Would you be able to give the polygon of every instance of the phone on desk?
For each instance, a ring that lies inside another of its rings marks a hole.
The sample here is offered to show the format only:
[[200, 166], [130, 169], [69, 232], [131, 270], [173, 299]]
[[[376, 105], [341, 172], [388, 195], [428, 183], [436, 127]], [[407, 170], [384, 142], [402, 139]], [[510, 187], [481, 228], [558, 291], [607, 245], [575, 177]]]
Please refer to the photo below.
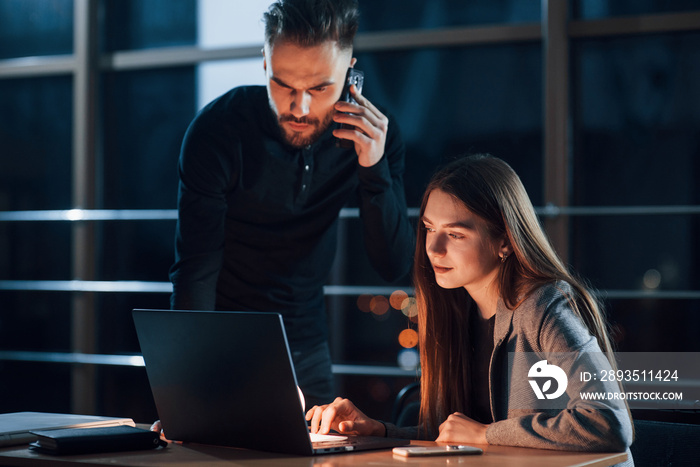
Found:
[[458, 455], [476, 455], [484, 453], [482, 449], [465, 445], [448, 445], [446, 446], [415, 446], [399, 447], [393, 448], [393, 453], [400, 456], [408, 457], [431, 456]]
[[[362, 71], [355, 68], [349, 68], [346, 77], [344, 86], [339, 101], [343, 101], [357, 104], [357, 101], [353, 97], [350, 91], [350, 87], [354, 84], [358, 92], [362, 92], [362, 90], [364, 79], [364, 75]], [[338, 138], [336, 145], [343, 148], [350, 148], [354, 146], [354, 142], [352, 140]], [[344, 124], [340, 124], [340, 129], [353, 129], [354, 125]]]

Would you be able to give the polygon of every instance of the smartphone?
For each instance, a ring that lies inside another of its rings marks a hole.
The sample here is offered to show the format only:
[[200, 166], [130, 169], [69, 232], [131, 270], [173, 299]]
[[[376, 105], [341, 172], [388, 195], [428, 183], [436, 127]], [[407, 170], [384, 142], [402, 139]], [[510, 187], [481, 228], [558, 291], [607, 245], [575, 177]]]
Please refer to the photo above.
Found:
[[[364, 79], [364, 75], [362, 71], [355, 68], [349, 68], [346, 77], [344, 86], [339, 100], [357, 104], [357, 101], [352, 96], [350, 90], [350, 86], [354, 84], [356, 87], [358, 92], [362, 92]], [[338, 138], [335, 144], [339, 147], [348, 148], [354, 147], [354, 142], [351, 140]], [[340, 129], [353, 129], [354, 125], [345, 124], [341, 124]]]
[[419, 446], [395, 447], [392, 452], [397, 455], [407, 457], [434, 456], [457, 455], [478, 455], [483, 453], [483, 449], [465, 445], [449, 445], [445, 446]]

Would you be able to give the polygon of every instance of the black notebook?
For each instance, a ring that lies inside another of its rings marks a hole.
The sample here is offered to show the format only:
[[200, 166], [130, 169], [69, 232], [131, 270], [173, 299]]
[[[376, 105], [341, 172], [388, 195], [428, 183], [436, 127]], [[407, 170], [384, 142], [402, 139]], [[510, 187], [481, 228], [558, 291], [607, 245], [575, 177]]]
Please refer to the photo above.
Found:
[[17, 412], [13, 413], [0, 414], [0, 446], [23, 444], [28, 444], [36, 440], [36, 436], [32, 435], [30, 431], [42, 431], [58, 429], [100, 427], [123, 425], [136, 426], [131, 418], [123, 418], [87, 415], [37, 412]]
[[161, 440], [158, 433], [151, 431], [124, 425], [125, 426], [48, 430], [31, 432], [37, 437], [37, 441], [30, 444], [30, 449], [41, 453], [59, 455], [138, 450], [151, 449], [167, 444]]

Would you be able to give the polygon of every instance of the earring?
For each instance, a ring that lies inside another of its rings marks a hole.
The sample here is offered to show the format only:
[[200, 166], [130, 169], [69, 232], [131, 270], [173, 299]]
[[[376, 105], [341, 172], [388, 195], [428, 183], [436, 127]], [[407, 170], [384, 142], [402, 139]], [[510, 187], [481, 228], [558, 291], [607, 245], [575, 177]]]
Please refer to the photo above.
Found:
[[504, 253], [502, 257], [501, 255], [501, 263], [505, 263], [506, 259], [507, 259], [508, 255], [507, 253]]

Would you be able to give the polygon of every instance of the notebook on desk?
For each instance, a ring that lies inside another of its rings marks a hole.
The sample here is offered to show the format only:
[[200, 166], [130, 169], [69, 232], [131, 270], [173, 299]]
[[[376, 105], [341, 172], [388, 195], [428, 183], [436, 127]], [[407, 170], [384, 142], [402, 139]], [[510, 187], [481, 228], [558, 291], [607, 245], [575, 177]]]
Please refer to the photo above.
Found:
[[104, 427], [123, 425], [135, 426], [135, 424], [131, 418], [126, 418], [72, 414], [35, 412], [17, 412], [0, 414], [0, 446], [27, 444], [36, 441], [37, 437], [29, 432], [36, 430], [52, 430], [68, 428], [81, 428]]
[[166, 437], [171, 440], [237, 447], [266, 451], [306, 455], [388, 448], [408, 444], [408, 440], [368, 437], [340, 436], [312, 442], [298, 392], [296, 378], [281, 315], [274, 313], [150, 310], [135, 309], [132, 313], [157, 411]]

